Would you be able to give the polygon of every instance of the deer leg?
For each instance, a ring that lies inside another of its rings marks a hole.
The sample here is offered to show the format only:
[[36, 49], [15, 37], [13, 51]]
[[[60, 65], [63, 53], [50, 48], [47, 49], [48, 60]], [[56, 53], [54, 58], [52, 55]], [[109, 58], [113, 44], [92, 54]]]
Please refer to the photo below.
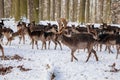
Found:
[[37, 49], [39, 49], [38, 46], [38, 41], [35, 41], [35, 42]]
[[50, 45], [51, 41], [49, 41], [48, 45], [48, 49], [50, 49]]
[[30, 43], [31, 46], [32, 42], [32, 40]]
[[2, 52], [2, 58], [4, 61], [5, 56], [4, 55], [4, 51], [2, 45], [0, 43], [0, 48]]
[[45, 49], [46, 51], [46, 42], [44, 42]]
[[43, 50], [44, 42], [42, 42], [42, 46], [41, 50]]
[[23, 34], [23, 44], [25, 44], [25, 36]]
[[62, 47], [60, 42], [58, 41], [57, 41], [59, 45], [61, 50], [62, 50]]
[[57, 44], [58, 43], [54, 42], [55, 46], [54, 50], [56, 50]]
[[11, 42], [10, 40], [10, 44], [11, 46]]
[[32, 38], [32, 49], [34, 49], [34, 40]]
[[98, 52], [98, 46], [97, 48], [98, 44], [96, 44], [95, 47]]
[[9, 45], [7, 44], [11, 41], [7, 41], [6, 45]]
[[46, 42], [43, 41], [42, 44], [42, 49], [41, 47], [42, 51], [44, 46], [46, 50]]
[[78, 61], [78, 60], [74, 55], [74, 54], [76, 50], [72, 50], [71, 53], [71, 62], [73, 62], [73, 58], [74, 59]]
[[89, 52], [86, 62], [88, 62], [89, 59], [91, 55], [91, 52]]
[[118, 58], [119, 50], [120, 47], [118, 46], [120, 45], [116, 45], [117, 52], [116, 59]]
[[4, 45], [3, 40], [4, 39], [0, 39], [0, 43]]
[[108, 47], [106, 44], [105, 51], [107, 51]]
[[96, 61], [98, 61], [98, 57], [95, 50], [93, 49], [92, 48], [91, 53], [92, 51], [96, 59]]
[[110, 46], [108, 46], [109, 53], [113, 53], [113, 52], [110, 48]]
[[19, 45], [21, 42], [22, 37], [19, 37]]
[[93, 50], [88, 48], [88, 56], [86, 62], [88, 61], [91, 55], [91, 51]]
[[102, 50], [102, 44], [100, 44], [100, 53]]

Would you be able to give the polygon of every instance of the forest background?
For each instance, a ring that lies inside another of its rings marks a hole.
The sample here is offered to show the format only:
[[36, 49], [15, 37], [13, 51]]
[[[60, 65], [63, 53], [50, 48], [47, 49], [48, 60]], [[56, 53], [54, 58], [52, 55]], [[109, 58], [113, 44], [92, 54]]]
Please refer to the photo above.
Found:
[[53, 21], [57, 20], [59, 18], [65, 18], [69, 21], [85, 23], [100, 23], [104, 22], [105, 23], [109, 23], [120, 24], [120, 0], [0, 0], [0, 18], [5, 18], [14, 17], [16, 21], [23, 17], [25, 17], [29, 19], [30, 21], [34, 21], [38, 22], [42, 20], [46, 20]]

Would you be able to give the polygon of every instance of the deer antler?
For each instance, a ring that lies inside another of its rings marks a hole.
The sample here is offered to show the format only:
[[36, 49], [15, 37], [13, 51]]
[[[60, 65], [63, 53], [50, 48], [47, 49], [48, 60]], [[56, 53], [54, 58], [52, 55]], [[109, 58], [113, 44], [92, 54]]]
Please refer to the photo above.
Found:
[[59, 30], [57, 31], [63, 30], [62, 27], [66, 28], [64, 27], [66, 27], [68, 22], [67, 22], [65, 18], [61, 18], [57, 20], [59, 26]]

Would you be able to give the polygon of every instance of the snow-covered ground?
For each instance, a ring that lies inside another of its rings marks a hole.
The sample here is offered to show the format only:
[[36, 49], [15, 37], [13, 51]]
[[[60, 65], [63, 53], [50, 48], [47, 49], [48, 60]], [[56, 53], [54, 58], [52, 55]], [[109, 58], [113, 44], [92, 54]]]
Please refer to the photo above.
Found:
[[[60, 50], [59, 44], [56, 50], [54, 50], [54, 45], [52, 42], [50, 49], [45, 50], [41, 50], [41, 43], [39, 40], [39, 49], [37, 50], [35, 45], [35, 49], [31, 49], [30, 40], [29, 38], [26, 39], [26, 43], [24, 44], [18, 44], [19, 40], [20, 39], [16, 38], [15, 39], [10, 46], [8, 45], [3, 45], [5, 53], [5, 55], [7, 55], [12, 56], [16, 54], [24, 58], [21, 61], [17, 60], [0, 60], [0, 65], [6, 66], [12, 66], [13, 68], [11, 72], [7, 74], [3, 75], [0, 75], [0, 80], [50, 80], [50, 77], [53, 72], [55, 75], [55, 80], [119, 80], [120, 78], [120, 72], [110, 72], [111, 68], [112, 67], [108, 67], [114, 63], [116, 63], [116, 68], [119, 69], [120, 69], [120, 55], [118, 59], [115, 59], [116, 55], [116, 50], [117, 49], [113, 48], [112, 49], [114, 53], [113, 54], [109, 54], [106, 50], [105, 52], [104, 49], [100, 52], [101, 51], [97, 51], [97, 54], [99, 58], [99, 62], [95, 61], [95, 57], [93, 55], [87, 63], [85, 61], [87, 57], [87, 51], [81, 50], [75, 54], [78, 59], [78, 61], [71, 62], [70, 59], [71, 59], [70, 50], [69, 48], [62, 44], [63, 50]], [[32, 70], [26, 71], [20, 71], [17, 67], [17, 66], [22, 65], [26, 68], [28, 68]], [[10, 22], [9, 25], [14, 29], [16, 29], [15, 24], [10, 24], [13, 22]], [[5, 39], [4, 42], [6, 42]], [[8, 24], [7, 22], [6, 25]], [[0, 53], [1, 55], [1, 51]]]

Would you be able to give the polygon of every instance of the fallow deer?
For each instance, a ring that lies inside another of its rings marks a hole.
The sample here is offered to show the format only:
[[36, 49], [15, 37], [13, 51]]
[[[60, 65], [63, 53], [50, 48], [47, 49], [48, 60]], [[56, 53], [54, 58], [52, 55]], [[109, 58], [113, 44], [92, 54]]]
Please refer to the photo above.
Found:
[[75, 56], [76, 55], [74, 55], [76, 50], [79, 49], [83, 49], [87, 48], [88, 50], [88, 56], [86, 62], [88, 61], [91, 55], [92, 52], [95, 56], [97, 62], [98, 60], [98, 58], [96, 52], [93, 48], [94, 44], [95, 46], [96, 40], [92, 37], [94, 36], [88, 33], [88, 34], [81, 33], [79, 34], [75, 34], [70, 37], [68, 37], [65, 35], [61, 33], [63, 32], [65, 27], [62, 27], [61, 30], [59, 30], [58, 34], [61, 34], [59, 38], [60, 38], [61, 42], [71, 49], [71, 61], [73, 61], [73, 59], [78, 60]]
[[19, 22], [17, 26], [17, 32], [19, 32], [19, 45], [21, 42], [21, 40], [23, 40], [23, 44], [25, 44], [25, 36], [27, 33], [26, 23], [24, 22]]
[[[14, 31], [10, 28], [3, 27], [5, 28], [1, 29], [1, 33], [6, 37], [7, 41], [10, 41], [7, 39], [9, 39]], [[6, 45], [7, 45], [7, 44], [6, 43]]]

